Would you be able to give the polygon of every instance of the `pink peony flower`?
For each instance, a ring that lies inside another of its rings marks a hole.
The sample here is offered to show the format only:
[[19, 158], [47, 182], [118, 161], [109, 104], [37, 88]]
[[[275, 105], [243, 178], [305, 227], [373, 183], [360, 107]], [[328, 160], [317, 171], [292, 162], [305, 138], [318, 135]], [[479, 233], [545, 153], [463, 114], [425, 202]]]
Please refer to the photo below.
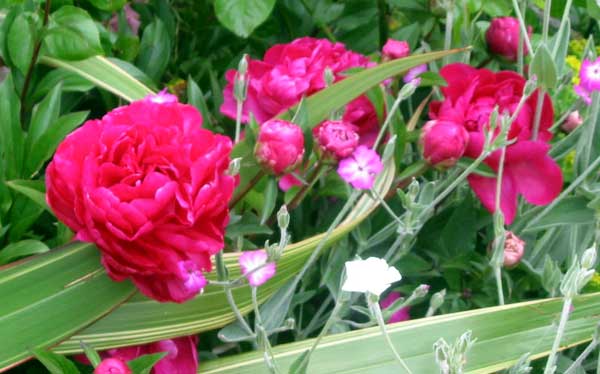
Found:
[[583, 120], [579, 112], [580, 111], [575, 110], [569, 114], [561, 126], [561, 129], [566, 132], [569, 133], [573, 131], [583, 123]]
[[[167, 339], [152, 343], [142, 345], [118, 348], [100, 352], [100, 356], [104, 361], [109, 360], [117, 360], [121, 362], [128, 362], [137, 358], [143, 355], [166, 352], [166, 356], [159, 360], [153, 368], [150, 374], [191, 374], [197, 372], [198, 365], [197, 348], [198, 340], [197, 336], [185, 336], [171, 339]], [[75, 359], [85, 364], [90, 364], [85, 355], [76, 355]], [[113, 373], [109, 371], [107, 373]]]
[[389, 38], [383, 47], [382, 52], [383, 57], [390, 60], [406, 57], [410, 54], [410, 48], [409, 44], [405, 41], [400, 41]]
[[352, 125], [343, 121], [326, 121], [313, 129], [313, 134], [319, 147], [324, 154], [338, 160], [350, 156], [359, 144], [359, 136], [354, 130]]
[[575, 86], [574, 87], [575, 92], [583, 99], [586, 104], [590, 105], [592, 101], [591, 96], [592, 92], [596, 91], [600, 91], [600, 57], [593, 62], [587, 59], [583, 60], [579, 75], [580, 79], [580, 84]]
[[[140, 15], [129, 5], [131, 4], [126, 4], [123, 8], [125, 15], [126, 21], [133, 34], [137, 36], [139, 29], [141, 23], [140, 19]], [[118, 32], [118, 14], [114, 14], [109, 22], [110, 29], [115, 32]]]
[[420, 142], [423, 148], [423, 155], [425, 160], [430, 164], [434, 166], [449, 167], [454, 166], [464, 153], [468, 143], [469, 135], [463, 126], [449, 121], [439, 120], [431, 120], [424, 125], [421, 134]]
[[[410, 307], [408, 306], [403, 308], [402, 308], [393, 314], [391, 316], [386, 323], [395, 323], [410, 320], [410, 313], [409, 315]], [[397, 300], [402, 296], [399, 292], [395, 291], [391, 291], [384, 299], [380, 301], [380, 307], [383, 309], [387, 308], [393, 304]]]
[[403, 78], [403, 83], [408, 83], [416, 79], [422, 74], [428, 71], [428, 65], [426, 64], [422, 64], [410, 69], [407, 73]]
[[119, 359], [115, 358], [107, 358], [102, 361], [94, 370], [94, 374], [131, 374], [132, 372], [125, 362]]
[[[279, 44], [272, 47], [265, 53], [263, 60], [248, 59], [248, 69], [249, 81], [247, 98], [244, 103], [242, 121], [247, 122], [251, 112], [259, 123], [263, 123], [299, 102], [303, 96], [309, 96], [326, 87], [324, 72], [328, 68], [333, 72], [335, 82], [344, 78], [343, 72], [351, 68], [370, 67], [374, 65], [366, 56], [347, 50], [342, 43], [333, 43], [326, 39], [317, 39], [309, 37], [303, 37], [286, 44]], [[233, 119], [236, 118], [236, 103], [233, 93], [236, 70], [229, 70], [226, 74], [227, 85], [224, 91], [224, 101], [220, 109], [223, 114]], [[370, 132], [375, 119], [374, 127], [378, 126], [377, 119], [374, 108], [361, 102], [359, 105], [362, 112], [359, 116], [352, 114], [357, 118], [357, 122], [351, 121], [346, 118], [344, 120], [351, 122], [360, 129], [364, 126], [369, 126], [363, 132]], [[359, 130], [360, 136], [364, 130]]]
[[[518, 54], [518, 46], [519, 42], [520, 28], [518, 19], [511, 17], [499, 17], [493, 19], [486, 33], [486, 41], [491, 52], [499, 55], [511, 61], [516, 61]], [[523, 46], [524, 55], [527, 55], [527, 49], [525, 45]], [[528, 30], [529, 37], [530, 35], [531, 37], [532, 29], [529, 25]]]
[[302, 129], [298, 126], [290, 122], [274, 119], [261, 124], [255, 150], [255, 156], [259, 163], [268, 171], [276, 175], [281, 175], [289, 172], [293, 170], [301, 163], [304, 153], [304, 139]]
[[295, 186], [301, 186], [304, 184], [293, 175], [292, 173], [284, 175], [279, 179], [278, 184], [279, 188], [284, 192]]
[[369, 99], [364, 94], [348, 104], [344, 114], [342, 120], [353, 125], [355, 130], [359, 136], [359, 144], [369, 146], [367, 147], [372, 147], [376, 139], [379, 132], [379, 122], [375, 108]]
[[523, 256], [525, 247], [525, 242], [513, 233], [511, 231], [507, 231], [506, 233], [504, 253], [504, 263], [503, 263], [505, 267], [512, 267], [518, 264]]
[[371, 189], [374, 183], [376, 175], [382, 171], [384, 166], [378, 154], [374, 150], [362, 145], [357, 147], [351, 156], [340, 161], [338, 167], [337, 171], [341, 178], [357, 189]]
[[59, 219], [75, 232], [78, 240], [96, 243], [102, 254], [102, 262], [111, 278], [119, 282], [129, 277], [144, 294], [156, 300], [182, 302], [195, 296], [205, 284], [202, 271], [211, 271], [211, 256], [223, 248], [224, 230], [229, 218], [228, 202], [235, 186], [235, 178], [227, 175], [232, 145], [230, 139], [201, 128], [202, 118], [196, 109], [191, 106], [161, 99], [153, 96], [113, 110], [99, 120], [91, 120], [69, 135], [60, 145], [46, 172], [47, 201]]
[[[266, 251], [262, 250], [256, 250], [254, 251], [244, 251], [239, 258], [239, 263], [243, 274], [245, 274], [251, 287], [258, 287], [265, 283], [275, 275], [276, 271], [276, 264], [272, 262], [267, 263], [268, 259]], [[253, 269], [259, 269], [254, 272]]]
[[[501, 206], [507, 225], [513, 221], [517, 208], [517, 197], [520, 193], [530, 204], [545, 205], [553, 201], [561, 191], [563, 179], [560, 168], [548, 154], [549, 147], [547, 143], [553, 136], [549, 130], [553, 123], [553, 107], [549, 96], [545, 94], [538, 138], [535, 142], [531, 140], [538, 94], [534, 92], [527, 101], [509, 130], [508, 138], [517, 142], [507, 147], [502, 189]], [[449, 84], [441, 89], [446, 99], [430, 103], [430, 118], [447, 121], [462, 125], [469, 132], [469, 140], [465, 155], [472, 158], [478, 157], [483, 150], [484, 134], [489, 128], [489, 119], [494, 106], [498, 106], [501, 113], [507, 111], [512, 114], [520, 100], [526, 80], [515, 72], [503, 71], [494, 73], [486, 69], [477, 69], [461, 63], [448, 64], [439, 72]], [[471, 187], [486, 208], [492, 212], [495, 208], [496, 178], [490, 178], [472, 174], [468, 179]], [[500, 156], [500, 149], [487, 158], [484, 162], [497, 172]]]

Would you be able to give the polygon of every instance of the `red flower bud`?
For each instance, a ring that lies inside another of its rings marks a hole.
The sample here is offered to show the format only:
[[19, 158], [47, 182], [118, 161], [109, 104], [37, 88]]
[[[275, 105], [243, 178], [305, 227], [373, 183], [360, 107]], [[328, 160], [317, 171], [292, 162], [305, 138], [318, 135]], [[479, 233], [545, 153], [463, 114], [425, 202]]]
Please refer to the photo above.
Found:
[[469, 136], [468, 132], [461, 126], [452, 122], [441, 120], [433, 120], [426, 123], [422, 130], [420, 142], [423, 148], [423, 156], [428, 163], [434, 166], [449, 167], [453, 166], [464, 153], [468, 144]]
[[409, 44], [405, 41], [400, 41], [392, 39], [388, 39], [383, 47], [382, 52], [383, 57], [390, 60], [395, 59], [406, 57], [410, 54], [410, 48]]
[[94, 374], [131, 374], [132, 372], [125, 362], [123, 360], [115, 358], [107, 358], [102, 361], [94, 370]]
[[313, 130], [313, 135], [316, 139], [316, 141], [320, 148], [326, 156], [330, 156], [338, 160], [345, 158], [351, 155], [358, 145], [359, 141], [359, 136], [350, 123], [342, 121], [326, 121]]
[[[493, 19], [486, 33], [486, 41], [491, 52], [499, 55], [511, 61], [516, 61], [518, 54], [518, 49], [520, 30], [519, 22], [516, 18], [510, 17], [500, 17]], [[527, 49], [525, 45], [523, 46], [524, 55], [527, 55]], [[528, 34], [531, 35], [532, 30], [530, 25], [528, 28]]]
[[575, 110], [569, 114], [561, 126], [561, 129], [567, 133], [570, 133], [583, 123], [583, 120], [579, 112], [580, 111]]
[[281, 175], [290, 172], [296, 168], [302, 160], [304, 153], [304, 140], [302, 131], [300, 127], [292, 123], [282, 120], [274, 119], [263, 123], [260, 127], [257, 143], [255, 147], [255, 157], [261, 165], [270, 172], [276, 175]]
[[510, 267], [514, 266], [519, 263], [524, 254], [525, 242], [518, 237], [513, 233], [511, 231], [507, 231], [506, 233], [504, 255], [504, 267]]

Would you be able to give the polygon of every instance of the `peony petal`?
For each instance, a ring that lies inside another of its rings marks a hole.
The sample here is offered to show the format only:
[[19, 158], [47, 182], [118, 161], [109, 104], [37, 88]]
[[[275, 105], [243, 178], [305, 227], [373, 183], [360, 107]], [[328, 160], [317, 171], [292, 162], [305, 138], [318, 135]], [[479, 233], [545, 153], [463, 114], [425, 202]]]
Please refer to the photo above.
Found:
[[[485, 177], [478, 175], [469, 175], [468, 181], [472, 189], [482, 203], [491, 213], [495, 213], [496, 182], [496, 178]], [[516, 214], [517, 208], [517, 191], [513, 181], [510, 175], [506, 174], [502, 181], [501, 200], [500, 204], [506, 224], [511, 224]]]

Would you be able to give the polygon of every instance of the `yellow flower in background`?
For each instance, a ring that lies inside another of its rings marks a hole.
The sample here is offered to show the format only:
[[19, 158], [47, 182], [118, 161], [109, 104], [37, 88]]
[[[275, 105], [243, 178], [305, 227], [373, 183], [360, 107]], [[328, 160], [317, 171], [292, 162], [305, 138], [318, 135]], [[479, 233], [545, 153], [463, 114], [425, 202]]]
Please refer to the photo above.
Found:
[[574, 85], [578, 85], [580, 80], [579, 77], [579, 72], [581, 68], [582, 63], [580, 59], [573, 55], [569, 55], [566, 59], [566, 62], [573, 72], [573, 75], [572, 82]]
[[585, 46], [587, 42], [585, 39], [574, 39], [569, 42], [569, 49], [573, 55], [581, 56], [582, 55], [585, 48]]

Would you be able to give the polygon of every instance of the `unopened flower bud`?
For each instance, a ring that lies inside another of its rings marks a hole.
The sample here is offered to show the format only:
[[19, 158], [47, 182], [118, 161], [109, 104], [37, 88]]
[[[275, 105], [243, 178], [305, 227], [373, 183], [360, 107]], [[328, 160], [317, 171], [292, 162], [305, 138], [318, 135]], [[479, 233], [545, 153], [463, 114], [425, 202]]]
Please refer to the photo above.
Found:
[[504, 246], [504, 263], [503, 263], [505, 267], [512, 267], [518, 264], [523, 256], [525, 247], [525, 242], [513, 233], [510, 231], [506, 231], [505, 241]]
[[406, 83], [400, 90], [399, 94], [398, 94], [401, 99], [401, 100], [405, 100], [412, 96], [413, 94], [420, 84], [421, 80], [421, 78], [414, 78]]
[[446, 294], [446, 289], [442, 289], [442, 290], [433, 294], [430, 301], [430, 307], [435, 310], [439, 309], [444, 302]]
[[331, 158], [338, 160], [348, 157], [352, 154], [357, 147], [359, 142], [359, 135], [355, 130], [353, 125], [344, 121], [333, 121], [329, 120], [324, 122], [313, 130], [313, 134], [320, 149], [325, 157]]
[[235, 176], [239, 174], [239, 171], [241, 166], [241, 162], [242, 158], [235, 158], [230, 161], [230, 162], [227, 174], [231, 176]]
[[567, 133], [570, 133], [583, 123], [583, 120], [579, 112], [580, 111], [575, 110], [569, 114], [561, 126], [561, 129]]
[[425, 284], [420, 284], [413, 292], [413, 294], [415, 298], [421, 298], [427, 295], [429, 291], [430, 287], [429, 285]]
[[334, 82], [335, 81], [335, 77], [333, 72], [328, 66], [324, 71], [324, 80], [327, 87], [331, 86]]
[[464, 127], [449, 121], [437, 120], [433, 120], [426, 123], [422, 131], [420, 140], [423, 150], [423, 157], [430, 165], [440, 167], [452, 167], [462, 157], [466, 149], [469, 138], [469, 134]]
[[590, 248], [589, 248], [584, 252], [582, 256], [581, 263], [582, 268], [587, 269], [593, 269], [595, 266], [596, 261], [597, 257], [597, 252], [595, 246], [594, 246]]
[[[499, 17], [493, 19], [486, 33], [486, 40], [490, 51], [503, 57], [510, 61], [517, 61], [520, 30], [519, 20], [513, 17]], [[525, 46], [523, 48], [523, 54], [527, 55], [527, 50]], [[530, 25], [528, 28], [528, 34], [531, 35], [532, 31]]]
[[277, 219], [278, 225], [281, 230], [286, 230], [289, 225], [290, 220], [290, 216], [287, 209], [287, 207], [284, 203], [281, 207], [277, 213]]
[[116, 358], [107, 358], [102, 361], [94, 370], [94, 374], [131, 374], [132, 372], [131, 370], [123, 360]]
[[406, 57], [410, 54], [410, 48], [409, 44], [405, 41], [401, 41], [392, 39], [388, 39], [383, 47], [382, 51], [382, 55], [385, 60], [391, 60]]
[[248, 55], [246, 54], [244, 54], [238, 65], [238, 74], [244, 76], [247, 74], [248, 68]]
[[257, 141], [254, 152], [257, 160], [262, 167], [269, 172], [277, 176], [293, 171], [300, 163], [304, 155], [304, 139], [302, 131], [300, 127], [292, 123], [277, 119], [264, 122], [260, 127]]

